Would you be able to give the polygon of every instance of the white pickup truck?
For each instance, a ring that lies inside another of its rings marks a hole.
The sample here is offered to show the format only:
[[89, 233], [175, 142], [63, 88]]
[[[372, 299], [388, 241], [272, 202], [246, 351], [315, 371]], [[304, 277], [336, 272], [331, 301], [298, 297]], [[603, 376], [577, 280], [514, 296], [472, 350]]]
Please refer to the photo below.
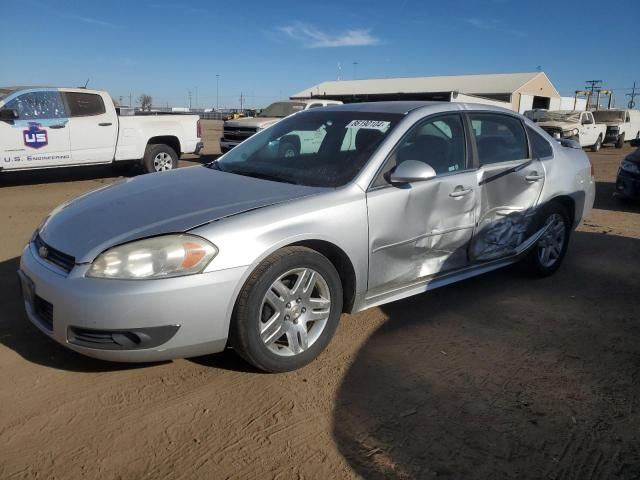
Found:
[[602, 145], [605, 137], [606, 130], [606, 126], [602, 124], [596, 124], [593, 114], [589, 111], [580, 111], [558, 110], [556, 111], [536, 111], [534, 116], [525, 111], [525, 116], [532, 119], [543, 129], [553, 137], [559, 139], [567, 138], [575, 140], [579, 143], [581, 147], [589, 147], [593, 151], [598, 151]]
[[[220, 141], [220, 150], [225, 153], [240, 143], [256, 133], [275, 124], [284, 118], [294, 113], [305, 110], [332, 105], [343, 104], [339, 101], [322, 99], [312, 99], [310, 100], [288, 100], [275, 102], [267, 107], [255, 117], [249, 117], [225, 121], [223, 128], [223, 136]], [[299, 153], [304, 150], [304, 145], [294, 143], [287, 145], [292, 149], [289, 154]]]
[[131, 161], [137, 161], [147, 173], [176, 169], [181, 153], [198, 153], [202, 148], [199, 119], [198, 115], [169, 114], [120, 116], [108, 92], [78, 88], [0, 87], [0, 172], [10, 171]]

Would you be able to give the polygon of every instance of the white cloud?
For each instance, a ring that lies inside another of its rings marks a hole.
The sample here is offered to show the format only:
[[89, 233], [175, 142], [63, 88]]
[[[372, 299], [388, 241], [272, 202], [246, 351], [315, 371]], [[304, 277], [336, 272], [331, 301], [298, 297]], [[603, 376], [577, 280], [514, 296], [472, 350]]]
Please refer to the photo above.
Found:
[[306, 48], [326, 48], [367, 46], [376, 45], [381, 43], [380, 39], [371, 34], [370, 30], [366, 29], [354, 29], [335, 34], [325, 32], [313, 25], [301, 22], [296, 22], [292, 24], [278, 28], [278, 30], [293, 39], [300, 41]]

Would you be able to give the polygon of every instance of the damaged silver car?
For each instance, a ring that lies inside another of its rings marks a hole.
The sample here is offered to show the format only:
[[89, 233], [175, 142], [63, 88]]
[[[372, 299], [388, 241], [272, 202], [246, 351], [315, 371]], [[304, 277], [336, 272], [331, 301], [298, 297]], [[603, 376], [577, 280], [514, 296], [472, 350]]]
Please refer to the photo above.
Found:
[[[86, 195], [56, 208], [37, 230], [23, 252], [19, 271], [28, 317], [43, 332], [66, 347], [89, 356], [116, 361], [152, 361], [208, 354], [230, 347], [258, 368], [274, 372], [296, 369], [312, 361], [330, 342], [342, 313], [360, 311], [519, 262], [538, 277], [557, 271], [567, 250], [571, 233], [592, 207], [595, 193], [592, 166], [583, 151], [556, 143], [532, 122], [517, 114], [490, 106], [429, 102], [383, 102], [337, 106], [300, 112], [253, 136], [210, 165], [132, 178]], [[299, 145], [294, 155], [283, 145]]]

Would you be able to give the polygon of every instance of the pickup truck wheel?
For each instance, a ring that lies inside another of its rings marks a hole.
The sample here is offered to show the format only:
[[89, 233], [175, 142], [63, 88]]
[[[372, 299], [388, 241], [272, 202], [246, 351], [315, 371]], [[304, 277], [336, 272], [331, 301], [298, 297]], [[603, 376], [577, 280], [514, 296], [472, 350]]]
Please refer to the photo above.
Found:
[[625, 140], [625, 133], [620, 134], [617, 141], [615, 144], [615, 148], [619, 149], [622, 148], [623, 148]]
[[602, 143], [602, 135], [599, 135], [599, 136], [595, 144], [591, 147], [591, 151], [593, 152], [597, 152], [600, 150]]
[[334, 335], [342, 310], [342, 287], [339, 275], [331, 262], [317, 251], [304, 247], [286, 247], [274, 253], [260, 264], [250, 276], [238, 297], [230, 328], [230, 344], [239, 355], [256, 367], [267, 372], [283, 372], [300, 368], [315, 359], [327, 346]]
[[178, 155], [172, 148], [167, 145], [159, 144], [149, 144], [146, 149], [143, 161], [143, 167], [146, 173], [150, 173], [166, 171], [174, 169], [178, 167]]
[[546, 231], [524, 259], [521, 263], [527, 273], [533, 276], [540, 277], [545, 277], [554, 273], [560, 266], [563, 260], [567, 250], [571, 231], [570, 219], [565, 208], [560, 203], [552, 202], [541, 209], [538, 215], [540, 224], [548, 227]]

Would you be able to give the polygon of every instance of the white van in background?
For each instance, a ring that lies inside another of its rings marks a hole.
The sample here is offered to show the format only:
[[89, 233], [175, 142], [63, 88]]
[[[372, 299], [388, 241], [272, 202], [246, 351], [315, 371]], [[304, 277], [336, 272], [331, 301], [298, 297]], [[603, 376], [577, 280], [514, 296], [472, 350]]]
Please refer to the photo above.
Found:
[[597, 124], [606, 124], [606, 133], [603, 144], [614, 143], [616, 148], [622, 148], [624, 143], [640, 137], [640, 110], [628, 109], [611, 109], [607, 110], [600, 110], [592, 112]]

